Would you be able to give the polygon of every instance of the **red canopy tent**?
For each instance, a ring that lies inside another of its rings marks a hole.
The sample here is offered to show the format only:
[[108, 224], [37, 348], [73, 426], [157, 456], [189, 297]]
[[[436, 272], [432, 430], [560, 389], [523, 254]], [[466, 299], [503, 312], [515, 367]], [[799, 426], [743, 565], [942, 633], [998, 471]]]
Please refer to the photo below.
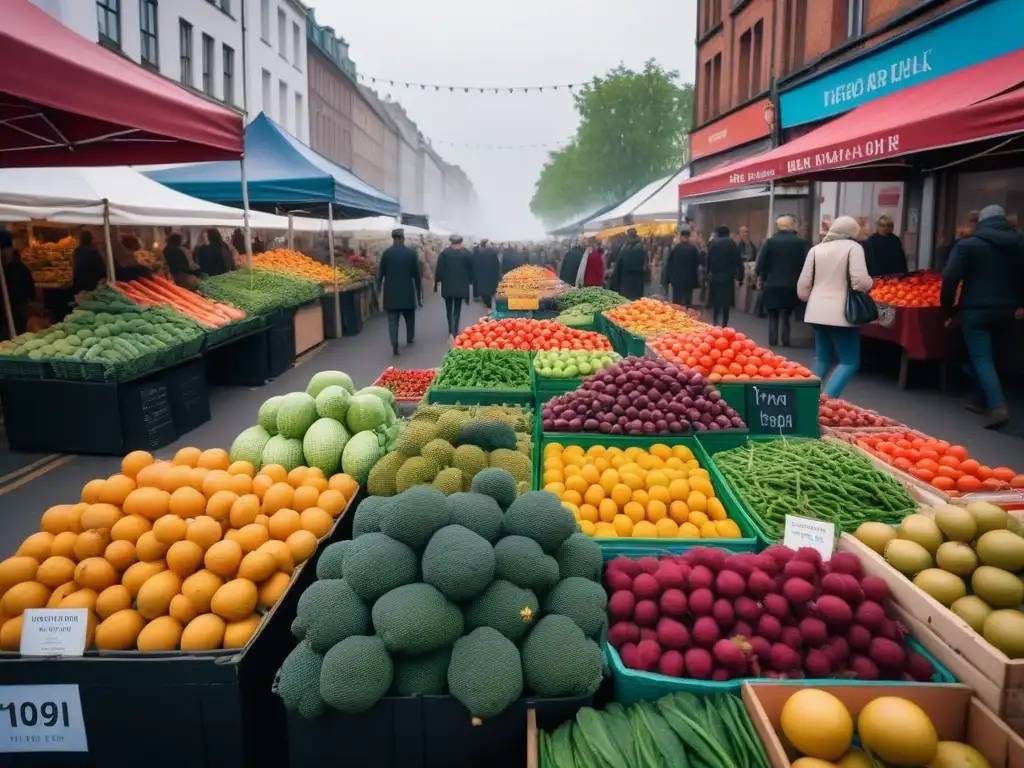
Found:
[[718, 168], [679, 184], [679, 194], [682, 198], [789, 178], [802, 178], [820, 172], [863, 165], [911, 154], [1016, 134], [1024, 131], [1024, 88], [1019, 87], [1024, 80], [1024, 49], [991, 60], [884, 97], [859, 107], [773, 150]]
[[0, 49], [4, 63], [0, 70], [0, 167], [91, 166], [191, 162], [242, 158], [244, 129], [242, 114], [203, 98], [75, 33], [27, 0], [4, 0], [0, 36]]

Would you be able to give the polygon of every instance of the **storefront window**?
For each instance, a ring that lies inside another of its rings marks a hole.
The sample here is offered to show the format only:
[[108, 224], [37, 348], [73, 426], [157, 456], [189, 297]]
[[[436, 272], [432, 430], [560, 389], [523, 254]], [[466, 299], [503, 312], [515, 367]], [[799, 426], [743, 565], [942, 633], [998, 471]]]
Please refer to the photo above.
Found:
[[1024, 216], [1024, 169], [1001, 170], [960, 174], [958, 178], [956, 228], [957, 237], [961, 237], [971, 232], [977, 220], [978, 212], [987, 205], [998, 205], [1003, 207], [1011, 224], [1019, 227], [1019, 222]]

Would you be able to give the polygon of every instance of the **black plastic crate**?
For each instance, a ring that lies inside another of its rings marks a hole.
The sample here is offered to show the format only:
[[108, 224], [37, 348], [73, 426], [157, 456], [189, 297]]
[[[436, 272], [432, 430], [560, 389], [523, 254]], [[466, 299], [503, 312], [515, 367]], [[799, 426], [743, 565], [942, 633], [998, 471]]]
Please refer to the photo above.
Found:
[[121, 385], [119, 391], [121, 406], [121, 421], [124, 452], [136, 450], [154, 451], [175, 441], [178, 436], [175, 426], [171, 401], [167, 386], [157, 379], [138, 383]]
[[183, 435], [210, 420], [211, 412], [208, 387], [206, 377], [206, 365], [203, 357], [198, 356], [177, 367], [167, 370], [162, 378], [168, 389], [175, 427], [179, 436]]
[[268, 328], [266, 333], [268, 364], [268, 378], [272, 379], [282, 374], [292, 367], [295, 359], [294, 314], [291, 314], [287, 319]]
[[235, 386], [262, 386], [270, 377], [267, 339], [268, 329], [260, 329], [259, 331], [233, 339], [205, 352], [207, 378], [209, 382], [220, 385]]

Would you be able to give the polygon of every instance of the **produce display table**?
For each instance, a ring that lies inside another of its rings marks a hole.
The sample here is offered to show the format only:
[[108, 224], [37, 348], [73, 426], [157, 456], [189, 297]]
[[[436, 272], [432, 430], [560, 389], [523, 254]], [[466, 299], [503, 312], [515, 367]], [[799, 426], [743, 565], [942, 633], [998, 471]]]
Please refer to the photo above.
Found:
[[636, 335], [610, 321], [601, 313], [596, 313], [595, 318], [595, 327], [596, 331], [608, 337], [615, 352], [623, 356], [644, 356], [646, 347], [646, 337]]
[[243, 335], [237, 336], [206, 350], [209, 381], [214, 384], [232, 386], [261, 386], [290, 368], [295, 358], [295, 343], [294, 308], [267, 317], [265, 326], [255, 328]]
[[919, 361], [950, 361], [952, 348], [949, 332], [943, 325], [945, 318], [942, 308], [936, 307], [896, 307], [889, 305], [879, 305], [880, 321], [861, 325], [862, 336], [894, 344], [901, 348], [901, 358], [899, 374], [899, 388], [906, 388], [910, 362]]
[[432, 387], [427, 391], [426, 400], [430, 403], [456, 405], [532, 405], [534, 396], [532, 389], [522, 389], [512, 390], [485, 388], [456, 388], [444, 389]]

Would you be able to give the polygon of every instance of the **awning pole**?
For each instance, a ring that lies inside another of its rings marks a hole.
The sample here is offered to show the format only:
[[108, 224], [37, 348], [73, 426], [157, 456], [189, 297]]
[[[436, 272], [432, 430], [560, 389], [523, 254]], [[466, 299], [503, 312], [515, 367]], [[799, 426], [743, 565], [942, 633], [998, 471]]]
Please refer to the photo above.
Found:
[[0, 263], [0, 294], [2, 294], [2, 298], [8, 330], [9, 338], [12, 339], [17, 335], [13, 317], [13, 314], [6, 281], [5, 271]]
[[288, 217], [288, 225], [287, 242], [289, 250], [294, 250], [294, 225], [293, 214], [289, 212]]
[[769, 188], [768, 217], [766, 239], [771, 237], [773, 233], [773, 227], [776, 217], [774, 212], [775, 206], [775, 188], [774, 181], [770, 181]]
[[[247, 265], [251, 271], [253, 268], [253, 257], [251, 240], [249, 200], [247, 186], [246, 167], [245, 156], [243, 152], [240, 162], [240, 176], [243, 210], [244, 233], [246, 249]], [[252, 281], [252, 274], [249, 279]]]
[[333, 279], [334, 330], [335, 338], [340, 338], [342, 334], [341, 327], [340, 304], [340, 300], [335, 252], [335, 247], [333, 225], [333, 204], [328, 202], [328, 225], [329, 229], [328, 238], [330, 263]]
[[115, 280], [115, 264], [113, 255], [111, 234], [110, 229], [109, 204], [108, 200], [103, 199], [103, 220], [104, 240], [107, 257], [108, 282], [112, 284]]

